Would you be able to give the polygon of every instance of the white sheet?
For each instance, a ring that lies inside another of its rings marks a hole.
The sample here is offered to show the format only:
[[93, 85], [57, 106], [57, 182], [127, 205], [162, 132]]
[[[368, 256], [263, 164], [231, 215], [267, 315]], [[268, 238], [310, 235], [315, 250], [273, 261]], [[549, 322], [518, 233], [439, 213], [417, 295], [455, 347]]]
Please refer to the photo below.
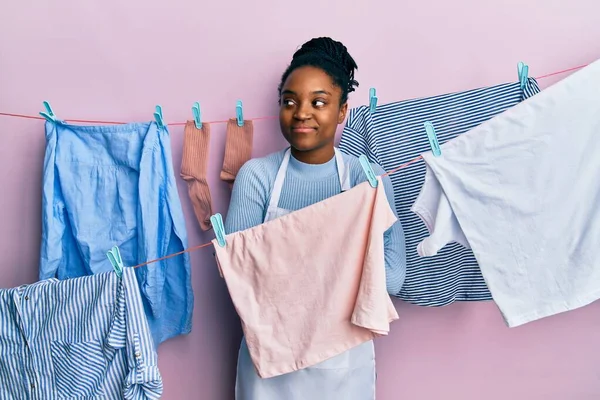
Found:
[[596, 62], [455, 139], [441, 146], [442, 155], [435, 158], [431, 152], [422, 154], [427, 166], [426, 180], [412, 210], [427, 224], [431, 236], [419, 243], [418, 250], [421, 256], [435, 255], [446, 243], [454, 241], [472, 248], [491, 292], [508, 326], [512, 327], [588, 304], [600, 298], [600, 60]]

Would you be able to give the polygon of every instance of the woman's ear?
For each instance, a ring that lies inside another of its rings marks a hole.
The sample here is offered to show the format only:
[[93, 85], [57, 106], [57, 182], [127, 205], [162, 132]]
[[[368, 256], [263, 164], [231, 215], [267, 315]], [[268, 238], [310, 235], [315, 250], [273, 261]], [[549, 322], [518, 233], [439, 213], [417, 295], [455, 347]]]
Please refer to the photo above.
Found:
[[338, 124], [342, 124], [344, 122], [347, 112], [348, 107], [348, 103], [347, 102], [342, 105], [341, 105], [338, 117]]

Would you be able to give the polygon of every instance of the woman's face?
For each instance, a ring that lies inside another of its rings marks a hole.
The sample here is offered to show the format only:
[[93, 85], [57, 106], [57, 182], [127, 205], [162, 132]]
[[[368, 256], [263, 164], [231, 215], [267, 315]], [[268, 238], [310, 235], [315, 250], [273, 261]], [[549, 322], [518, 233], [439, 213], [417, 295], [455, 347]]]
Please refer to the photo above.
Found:
[[323, 70], [310, 66], [306, 66], [295, 69], [288, 77], [282, 86], [280, 113], [279, 115], [281, 132], [293, 148], [299, 152], [312, 152], [319, 153], [319, 150], [327, 152], [331, 158], [337, 125], [343, 122], [347, 111], [347, 102], [340, 106], [340, 102], [342, 91]]

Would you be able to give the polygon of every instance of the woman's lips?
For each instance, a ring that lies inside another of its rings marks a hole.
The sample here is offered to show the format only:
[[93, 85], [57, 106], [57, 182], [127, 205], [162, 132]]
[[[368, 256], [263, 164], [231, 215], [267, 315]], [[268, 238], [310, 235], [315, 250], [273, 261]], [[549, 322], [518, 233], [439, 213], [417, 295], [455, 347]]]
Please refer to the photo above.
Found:
[[317, 128], [307, 127], [293, 127], [292, 130], [293, 134], [294, 133], [304, 134], [314, 132], [316, 129]]

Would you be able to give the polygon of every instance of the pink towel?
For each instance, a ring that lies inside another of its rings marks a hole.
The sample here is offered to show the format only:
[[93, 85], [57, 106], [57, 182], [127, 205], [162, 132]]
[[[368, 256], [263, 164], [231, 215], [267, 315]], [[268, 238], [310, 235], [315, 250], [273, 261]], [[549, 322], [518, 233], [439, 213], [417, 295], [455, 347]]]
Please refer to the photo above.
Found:
[[350, 190], [261, 225], [226, 236], [227, 245], [222, 248], [213, 240], [221, 275], [225, 279], [229, 292], [240, 318], [252, 360], [260, 377], [267, 378], [312, 366], [369, 340], [389, 332], [389, 325], [398, 315], [386, 290], [384, 256], [384, 232], [397, 221], [386, 198], [383, 182], [378, 177], [378, 187], [374, 190], [366, 181]]

